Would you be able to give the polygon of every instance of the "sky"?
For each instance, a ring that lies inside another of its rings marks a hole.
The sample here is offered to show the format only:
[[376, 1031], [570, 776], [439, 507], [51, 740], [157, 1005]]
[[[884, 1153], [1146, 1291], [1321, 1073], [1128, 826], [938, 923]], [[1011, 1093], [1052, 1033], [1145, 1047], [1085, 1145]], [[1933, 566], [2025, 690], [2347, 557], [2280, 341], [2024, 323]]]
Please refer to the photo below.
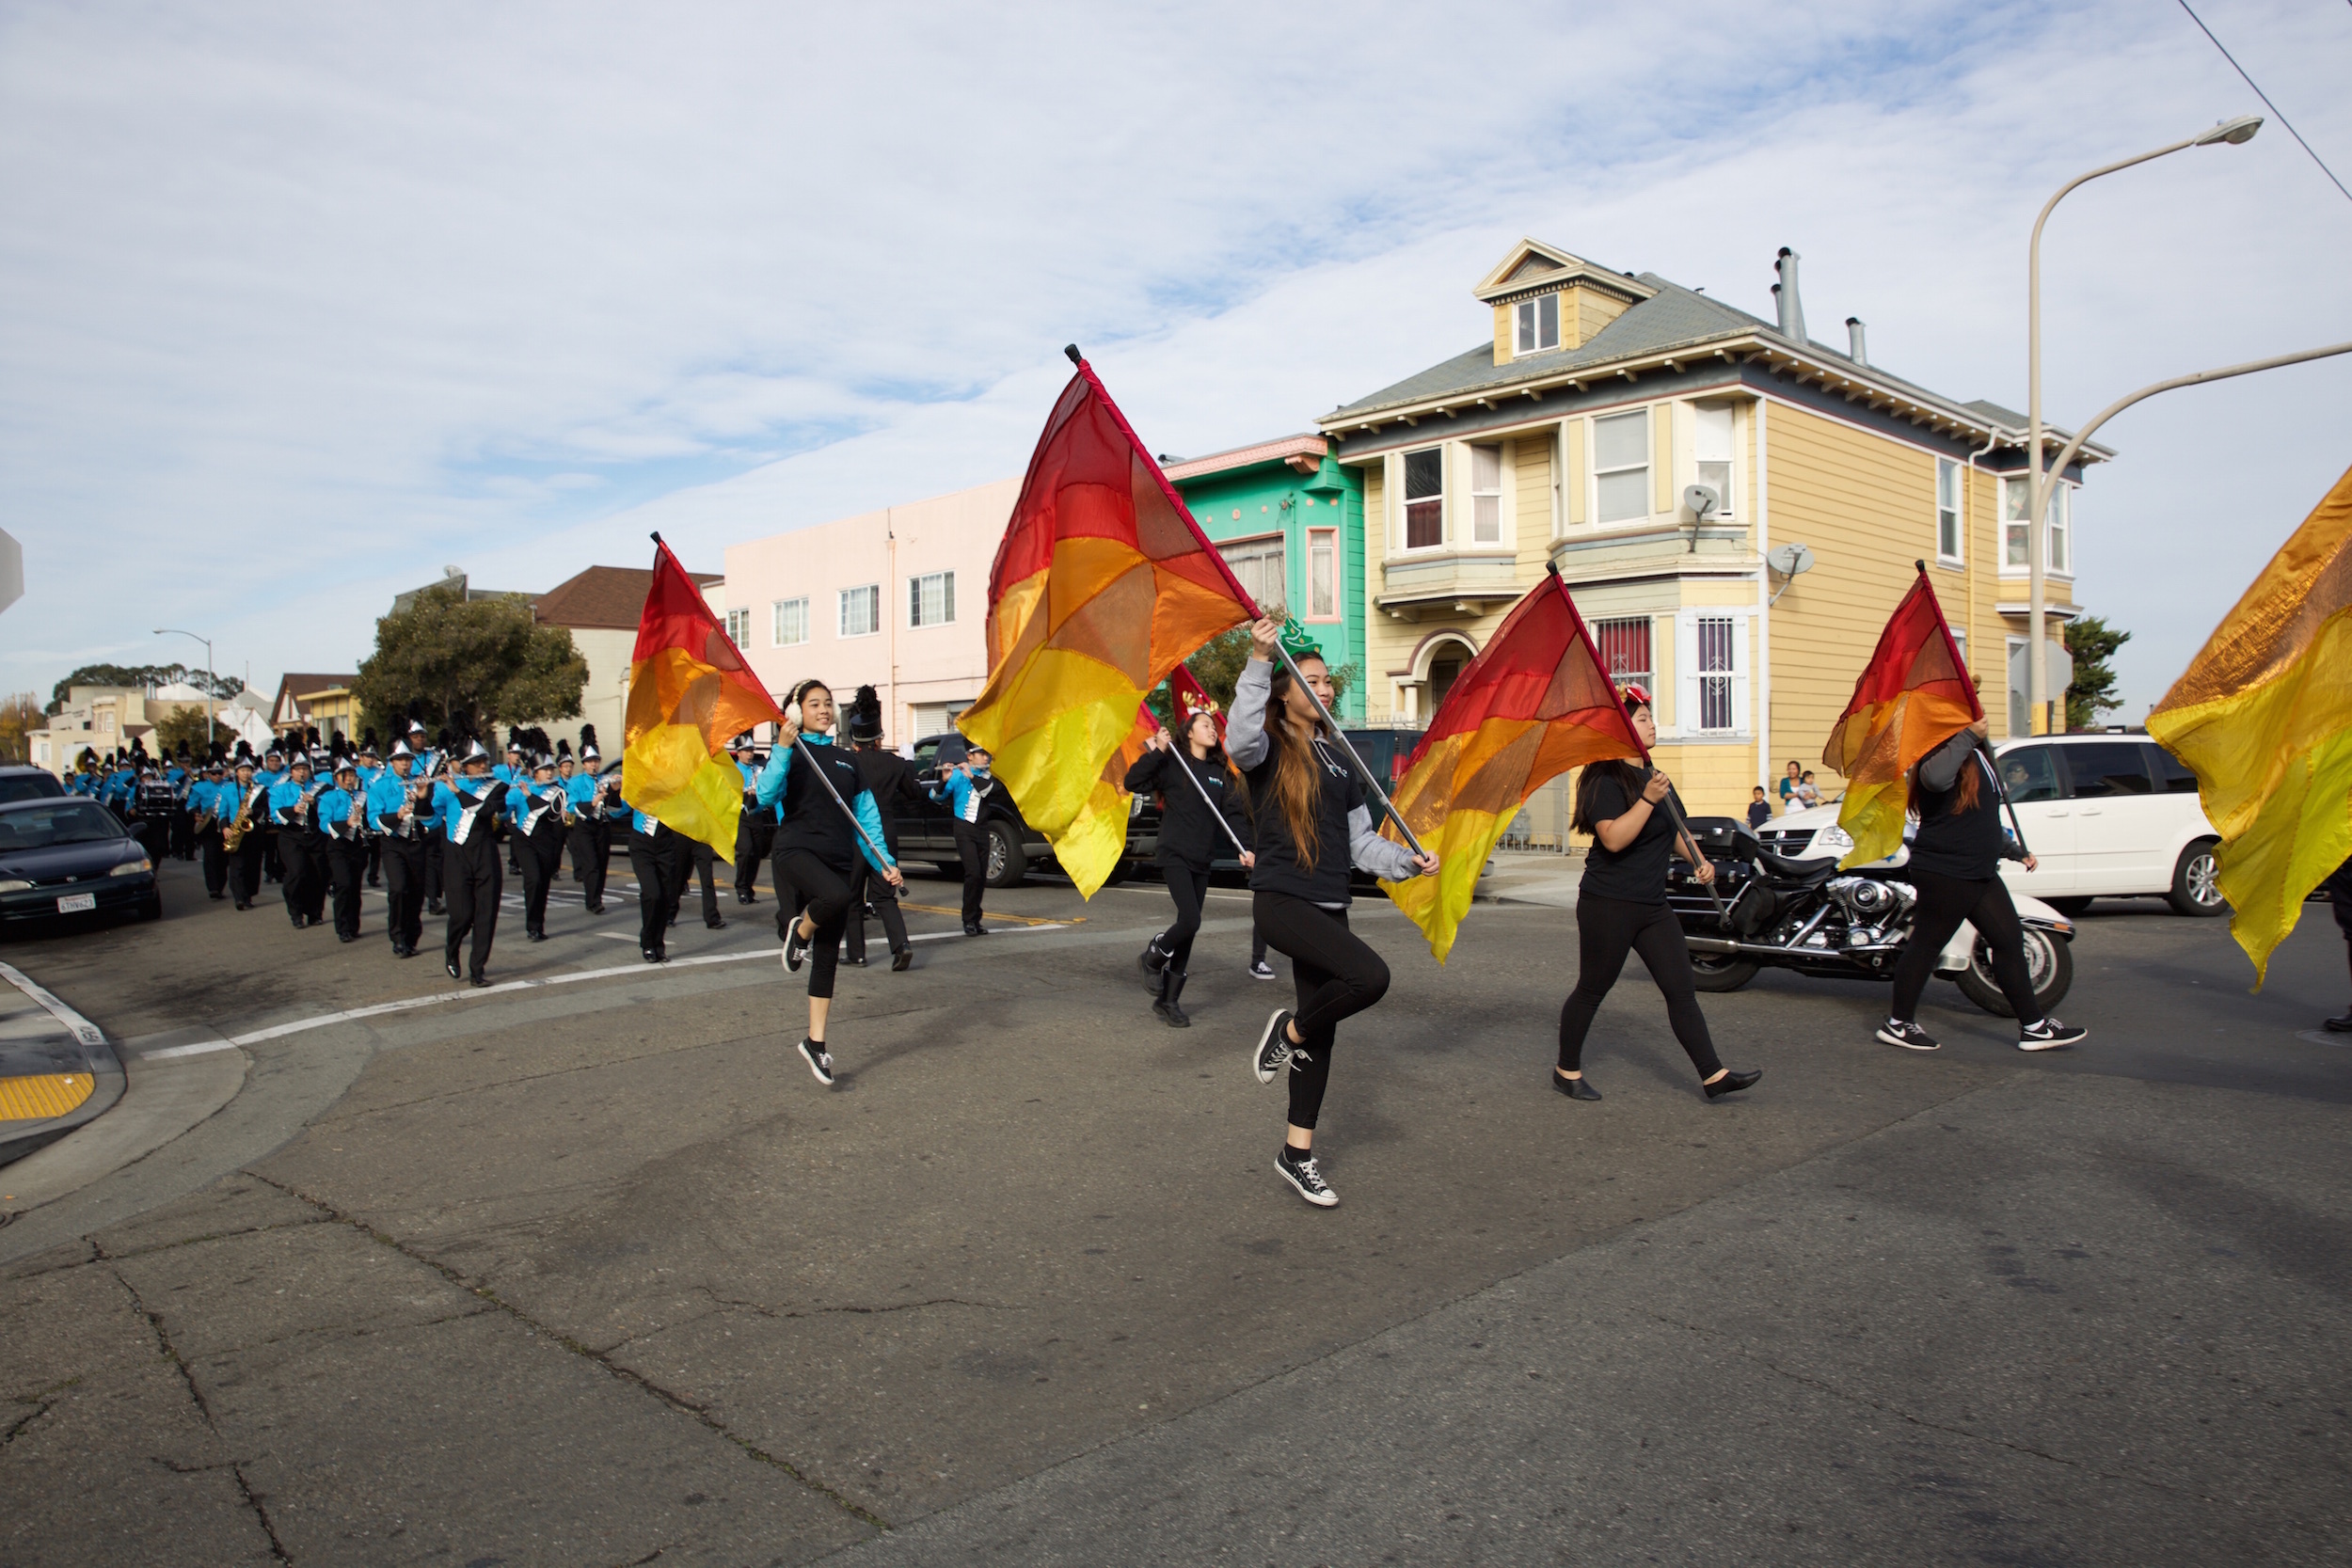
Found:
[[[544, 591], [589, 563], [643, 564], [657, 527], [695, 570], [720, 570], [725, 545], [1019, 473], [1077, 341], [1155, 451], [1198, 454], [1286, 433], [1488, 336], [1470, 287], [1524, 233], [1620, 270], [1653, 271], [1769, 318], [1774, 252], [1794, 246], [1816, 336], [1862, 316], [1875, 363], [1952, 397], [2026, 405], [2025, 244], [2036, 209], [2068, 177], [2263, 106], [2176, 2], [1746, 4], [1002, 7], [513, 4], [0, 4], [0, 523], [24, 546], [26, 594], [0, 615], [0, 691], [47, 689], [75, 665], [200, 657], [164, 626], [209, 635], [224, 674], [356, 669], [392, 594], [461, 565], [480, 586]], [[2070, 196], [2044, 238], [2045, 406], [2063, 424], [2162, 377], [2352, 339], [2352, 205], [2275, 120], [2246, 147], [2190, 150]], [[2101, 433], [2120, 453], [2077, 497], [2077, 599], [2135, 636], [2120, 656], [2126, 721], [2142, 718], [2282, 539], [2352, 462], [2352, 356], [2157, 397]], [[2352, 7], [2340, 0], [2192, 0], [2208, 24], [2327, 161], [2352, 183]]]

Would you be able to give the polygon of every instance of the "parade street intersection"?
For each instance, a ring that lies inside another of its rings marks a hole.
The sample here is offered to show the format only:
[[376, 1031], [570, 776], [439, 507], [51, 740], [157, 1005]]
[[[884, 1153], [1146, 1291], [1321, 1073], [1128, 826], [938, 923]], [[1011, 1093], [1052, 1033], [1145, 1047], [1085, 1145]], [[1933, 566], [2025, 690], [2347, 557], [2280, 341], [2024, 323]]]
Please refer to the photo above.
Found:
[[1772, 973], [1705, 1006], [1726, 1063], [1765, 1069], [1754, 1091], [1708, 1103], [1649, 986], [1623, 985], [1605, 1003], [1583, 1061], [1605, 1101], [1571, 1102], [1549, 1087], [1560, 1003], [1576, 977], [1572, 877], [1549, 857], [1511, 857], [1441, 970], [1406, 920], [1375, 896], [1354, 918], [1395, 974], [1387, 1001], [1343, 1030], [1317, 1145], [1341, 1206], [1307, 1207], [1272, 1172], [1284, 1110], [1246, 1057], [1288, 984], [1249, 978], [1248, 895], [1213, 891], [1178, 1030], [1152, 1016], [1135, 959], [1169, 904], [1146, 878], [1081, 899], [1060, 881], [991, 892], [987, 938], [960, 933], [955, 883], [916, 870], [907, 886], [914, 967], [843, 968], [830, 1035], [839, 1083], [822, 1088], [797, 1054], [805, 988], [779, 966], [771, 895], [707, 930], [691, 895], [662, 967], [640, 961], [632, 885], [619, 877], [600, 919], [560, 884], [546, 943], [527, 944], [511, 897], [484, 990], [451, 986], [437, 955], [395, 961], [373, 893], [358, 942], [205, 899], [193, 866], [166, 863], [162, 921], [11, 942], [0, 957], [56, 1006], [0, 987], [28, 1030], [71, 1015], [100, 1030], [124, 1074], [119, 1101], [67, 1138], [0, 1170], [0, 1564], [1498, 1562], [2343, 1562], [2352, 1497], [2352, 1205], [2342, 1172], [2352, 1037], [2317, 1032], [2345, 1000], [2342, 939], [2314, 905], [2256, 993], [2224, 922], [2176, 917], [2157, 900], [2103, 901], [2082, 919], [2065, 1018], [2092, 1029], [2073, 1052], [2020, 1054], [2013, 1029], [1938, 982], [1920, 1018], [1946, 1045], [1926, 1056], [1875, 1043], [1884, 988]]

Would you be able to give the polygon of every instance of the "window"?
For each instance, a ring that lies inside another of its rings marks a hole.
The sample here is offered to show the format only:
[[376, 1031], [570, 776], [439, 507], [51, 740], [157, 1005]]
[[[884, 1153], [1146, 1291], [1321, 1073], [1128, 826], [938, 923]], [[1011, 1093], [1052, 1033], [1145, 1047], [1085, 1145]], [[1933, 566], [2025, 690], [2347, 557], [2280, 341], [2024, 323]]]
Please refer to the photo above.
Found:
[[1936, 461], [1936, 525], [1937, 553], [1940, 560], [1957, 564], [1963, 561], [1963, 530], [1961, 507], [1961, 475], [1959, 463], [1939, 457]]
[[1595, 420], [1596, 520], [1603, 524], [1646, 518], [1650, 514], [1648, 460], [1649, 415], [1646, 409]]
[[2195, 773], [2159, 746], [2149, 745], [2144, 748], [2162, 792], [2175, 794], [2199, 794], [2199, 784]]
[[[2008, 476], [2002, 482], [2003, 571], [2027, 571], [2029, 552], [2027, 523], [2030, 476]], [[2053, 484], [2049, 503], [2046, 536], [2047, 549], [2045, 571], [2064, 574], [2071, 572], [2070, 485], [2060, 481]]]
[[1673, 734], [1682, 736], [1726, 736], [1748, 732], [1750, 707], [1747, 620], [1745, 611], [1684, 610], [1677, 615], [1676, 678]]
[[915, 627], [950, 624], [955, 620], [955, 580], [953, 572], [941, 572], [909, 578], [909, 626]]
[[1999, 760], [2005, 792], [2011, 803], [2028, 803], [2063, 799], [2053, 756], [2054, 748], [2047, 746], [2029, 746], [2002, 753]]
[[2136, 742], [2117, 741], [2067, 746], [2065, 752], [2074, 799], [2090, 800], [2145, 796], [2153, 792], [2142, 747]]
[[728, 637], [739, 649], [749, 643], [750, 613], [748, 609], [731, 609], [725, 611], [725, 629]]
[[805, 643], [809, 639], [809, 600], [803, 596], [790, 599], [776, 601], [772, 604], [772, 633], [774, 646], [788, 646]]
[[1516, 309], [1516, 352], [1522, 355], [1559, 347], [1559, 297], [1556, 293], [1543, 294], [1535, 298], [1519, 302]]
[[1502, 540], [1502, 451], [1499, 446], [1474, 445], [1470, 448], [1473, 542], [1479, 544], [1499, 544]]
[[1277, 535], [1220, 545], [1219, 549], [1237, 580], [1264, 611], [1271, 614], [1274, 607], [1288, 605], [1283, 539]]
[[1600, 657], [1612, 680], [1620, 687], [1633, 683], [1654, 693], [1651, 650], [1651, 621], [1645, 617], [1596, 621], [1591, 627]]
[[1404, 454], [1406, 545], [1408, 549], [1439, 546], [1443, 542], [1443, 453], [1440, 448], [1428, 448]]
[[1697, 636], [1699, 685], [1699, 729], [1704, 732], [1724, 732], [1736, 727], [1731, 684], [1737, 657], [1734, 642], [1737, 622], [1729, 617], [1702, 616], [1697, 620]]
[[1701, 405], [1696, 408], [1695, 455], [1697, 482], [1714, 490], [1720, 501], [1717, 515], [1728, 515], [1733, 510], [1732, 480], [1734, 471], [1733, 418], [1729, 405]]
[[869, 635], [879, 631], [880, 586], [876, 584], [841, 590], [839, 594], [838, 635], [844, 638]]
[[1342, 618], [1339, 586], [1339, 530], [1314, 527], [1307, 531], [1308, 593], [1308, 621], [1336, 621]]

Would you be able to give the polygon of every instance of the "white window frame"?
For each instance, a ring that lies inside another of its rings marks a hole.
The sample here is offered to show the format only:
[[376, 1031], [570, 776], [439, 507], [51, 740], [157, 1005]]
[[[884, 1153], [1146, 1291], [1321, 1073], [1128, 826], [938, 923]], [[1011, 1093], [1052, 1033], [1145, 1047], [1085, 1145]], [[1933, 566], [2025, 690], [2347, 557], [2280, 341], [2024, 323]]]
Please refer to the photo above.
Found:
[[[1503, 448], [1499, 443], [1469, 443], [1470, 514], [1470, 542], [1473, 546], [1499, 546], [1505, 542], [1503, 523], [1504, 499], [1504, 471]], [[1479, 472], [1482, 462], [1490, 459], [1493, 465], [1492, 488], [1482, 487]]]
[[[1446, 547], [1448, 533], [1448, 507], [1446, 503], [1448, 455], [1444, 444], [1408, 450], [1400, 454], [1397, 491], [1397, 531], [1398, 553], [1439, 550]], [[1435, 496], [1413, 497], [1410, 493], [1408, 477], [1412, 459], [1425, 452], [1437, 460], [1439, 484]], [[1410, 511], [1413, 505], [1433, 502], [1438, 506], [1438, 537], [1434, 543], [1417, 546], [1410, 543], [1411, 531]]]
[[[1514, 330], [1515, 356], [1558, 349], [1560, 345], [1560, 293], [1554, 291], [1518, 301], [1514, 307]], [[1549, 326], [1549, 341], [1545, 341], [1545, 328]]]
[[750, 641], [751, 615], [748, 608], [731, 609], [724, 611], [724, 622], [726, 633], [730, 641], [739, 649], [747, 645]]
[[[844, 640], [880, 634], [882, 628], [881, 608], [881, 586], [878, 582], [844, 588], [837, 591], [837, 636]], [[863, 631], [850, 631], [851, 595], [866, 595], [868, 624]]]
[[[907, 623], [910, 628], [925, 628], [954, 624], [956, 619], [955, 599], [955, 572], [950, 570], [913, 575], [908, 577]], [[923, 585], [935, 582], [939, 584], [943, 613], [928, 621], [922, 617]]]
[[[1964, 566], [1966, 522], [1963, 500], [1964, 493], [1961, 465], [1954, 459], [1936, 457], [1935, 462], [1935, 493], [1934, 499], [1936, 559], [1940, 563], [1952, 566]], [[1946, 519], [1948, 515], [1951, 521], [1951, 549], [1946, 549]]]
[[[1721, 499], [1720, 510], [1710, 517], [1710, 521], [1728, 520], [1737, 515], [1736, 492], [1740, 466], [1737, 412], [1730, 404], [1698, 404], [1693, 405], [1693, 475], [1699, 483], [1715, 484]], [[1708, 456], [1708, 433], [1709, 424], [1718, 420], [1725, 446], [1722, 457]], [[1721, 484], [1716, 484], [1708, 470], [1720, 467]]]
[[[806, 594], [792, 598], [771, 601], [771, 645], [778, 647], [805, 645], [810, 639], [809, 607], [810, 602]], [[795, 609], [798, 612], [800, 636], [787, 640], [785, 623], [786, 611]]]
[[[1647, 523], [1653, 515], [1654, 499], [1651, 468], [1654, 459], [1653, 412], [1648, 405], [1612, 414], [1595, 416], [1590, 420], [1587, 434], [1589, 515], [1595, 528], [1629, 527]], [[1643, 458], [1639, 465], [1624, 464], [1603, 468], [1599, 451], [1602, 426], [1613, 420], [1640, 420]], [[1602, 479], [1636, 472], [1642, 475], [1641, 510], [1636, 514], [1615, 518], [1603, 518], [1599, 499]]]
[[[1676, 721], [1669, 732], [1677, 739], [1712, 741], [1746, 740], [1753, 735], [1752, 662], [1749, 621], [1753, 611], [1739, 608], [1684, 608], [1676, 613]], [[1701, 671], [1702, 622], [1728, 623], [1727, 639], [1732, 666], [1726, 671]], [[1706, 684], [1717, 683], [1728, 708], [1729, 726], [1702, 726], [1706, 703]]]
[[[1304, 586], [1307, 603], [1301, 620], [1311, 624], [1327, 624], [1343, 622], [1345, 618], [1345, 577], [1343, 531], [1337, 527], [1315, 525], [1305, 528]], [[1327, 545], [1330, 561], [1329, 585], [1331, 592], [1331, 609], [1326, 614], [1314, 611], [1316, 581], [1315, 560], [1318, 539]]]
[[[2049, 505], [2053, 525], [2045, 528], [2045, 575], [2072, 579], [2072, 520], [2071, 495], [2074, 486], [2070, 481], [2058, 480], [2052, 483]], [[1999, 495], [2000, 550], [1998, 575], [2006, 578], [2026, 578], [2030, 570], [2026, 562], [2010, 563], [2009, 548], [2010, 529], [2027, 526], [2025, 522], [2010, 518], [2010, 486], [2030, 487], [2030, 474], [2003, 474]]]

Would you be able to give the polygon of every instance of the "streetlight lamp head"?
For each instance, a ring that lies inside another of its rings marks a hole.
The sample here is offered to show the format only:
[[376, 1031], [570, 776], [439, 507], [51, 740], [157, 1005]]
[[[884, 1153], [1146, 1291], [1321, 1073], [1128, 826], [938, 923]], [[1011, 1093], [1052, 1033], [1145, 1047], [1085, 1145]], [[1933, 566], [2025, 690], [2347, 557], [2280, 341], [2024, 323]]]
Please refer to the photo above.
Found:
[[2264, 122], [2262, 116], [2242, 115], [2218, 122], [2207, 132], [2195, 138], [2193, 146], [2204, 146], [2220, 144], [2242, 145], [2251, 139]]

